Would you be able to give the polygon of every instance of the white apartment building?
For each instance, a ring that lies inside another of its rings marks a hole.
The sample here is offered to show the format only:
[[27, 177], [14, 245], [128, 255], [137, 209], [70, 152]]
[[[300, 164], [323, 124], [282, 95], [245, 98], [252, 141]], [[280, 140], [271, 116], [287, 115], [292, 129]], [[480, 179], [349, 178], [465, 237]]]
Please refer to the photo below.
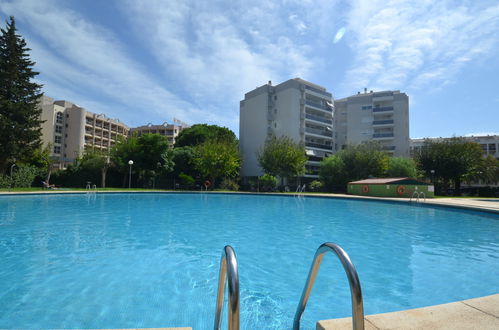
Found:
[[409, 146], [410, 142], [409, 133], [409, 116], [408, 95], [399, 91], [394, 91], [368, 92], [366, 88], [363, 93], [340, 99], [334, 100], [335, 115], [334, 113], [335, 125], [335, 147], [338, 151], [344, 148], [349, 144], [357, 144], [371, 140], [378, 141], [382, 144], [383, 148], [394, 156], [409, 156]]
[[263, 175], [263, 171], [258, 164], [257, 153], [262, 150], [266, 140], [273, 136], [286, 136], [298, 143], [302, 143], [305, 147], [309, 160], [306, 165], [307, 173], [304, 177], [316, 178], [320, 161], [334, 152], [333, 133], [333, 109], [332, 94], [327, 92], [325, 88], [295, 77], [274, 87], [270, 82], [245, 94], [245, 98], [240, 103], [240, 146], [243, 162], [241, 172], [244, 178]]
[[108, 152], [112, 146], [116, 143], [118, 137], [127, 137], [129, 128], [118, 120], [108, 118], [102, 114], [97, 114], [90, 112], [79, 106], [70, 102], [62, 100], [56, 101], [49, 97], [43, 96], [40, 102], [42, 110], [41, 118], [44, 122], [42, 125], [42, 139], [44, 146], [51, 145], [52, 149], [51, 156], [55, 162], [53, 167], [63, 168], [74, 162], [75, 158], [82, 155], [84, 150], [91, 149]]
[[160, 125], [154, 125], [150, 123], [149, 124], [133, 128], [130, 129], [130, 134], [135, 134], [140, 135], [148, 133], [155, 134], [159, 134], [166, 137], [168, 141], [170, 148], [173, 148], [176, 138], [182, 130], [189, 127], [189, 125], [175, 118], [173, 124], [169, 124], [166, 122]]
[[[470, 136], [460, 137], [467, 141], [476, 143], [480, 144], [484, 156], [490, 155], [498, 159], [499, 159], [499, 135], [477, 135], [475, 136]], [[428, 138], [426, 139], [422, 138], [417, 139], [411, 139], [410, 144], [410, 150], [412, 155], [419, 153], [426, 140], [435, 141], [443, 141], [452, 138]]]

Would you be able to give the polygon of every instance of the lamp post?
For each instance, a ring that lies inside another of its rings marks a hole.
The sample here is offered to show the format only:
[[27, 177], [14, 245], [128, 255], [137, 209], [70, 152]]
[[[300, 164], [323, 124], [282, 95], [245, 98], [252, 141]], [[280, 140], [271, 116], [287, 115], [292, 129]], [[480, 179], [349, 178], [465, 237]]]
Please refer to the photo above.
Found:
[[434, 180], [434, 176], [435, 170], [432, 169], [430, 172], [431, 174], [431, 182], [432, 184]]
[[15, 168], [16, 164], [15, 163], [11, 165], [10, 170], [10, 177], [12, 177], [13, 169], [14, 166]]
[[134, 162], [132, 161], [134, 160], [130, 160], [128, 161], [129, 167], [129, 190], [131, 187], [131, 180], [132, 166]]

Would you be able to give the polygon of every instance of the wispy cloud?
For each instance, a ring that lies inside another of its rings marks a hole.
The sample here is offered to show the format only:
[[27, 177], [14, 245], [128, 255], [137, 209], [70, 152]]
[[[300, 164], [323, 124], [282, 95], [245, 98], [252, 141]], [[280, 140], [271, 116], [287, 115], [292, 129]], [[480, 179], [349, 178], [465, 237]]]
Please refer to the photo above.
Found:
[[[80, 100], [86, 98], [84, 88], [98, 94], [94, 99], [101, 97], [110, 99], [124, 108], [139, 109], [143, 113], [129, 116], [138, 119], [146, 117], [167, 119], [186, 116], [208, 121], [219, 121], [223, 119], [214, 114], [206, 113], [199, 108], [181, 99], [163, 87], [161, 83], [151, 78], [141, 64], [134, 61], [127, 55], [127, 49], [112, 32], [103, 27], [87, 21], [79, 14], [71, 10], [63, 8], [60, 3], [49, 1], [36, 1], [20, 0], [20, 1], [0, 3], [0, 11], [13, 15], [22, 23], [31, 25], [36, 34], [29, 36], [34, 58], [37, 62], [37, 69], [42, 72], [41, 79], [45, 80], [45, 88], [49, 95], [51, 91], [67, 90], [66, 86], [74, 85], [72, 94], [79, 99], [74, 101], [85, 107]], [[108, 109], [112, 115], [119, 116], [121, 109]], [[56, 97], [67, 98], [67, 95], [50, 95]], [[52, 10], [55, 6], [59, 7], [57, 11]], [[74, 93], [79, 88], [82, 93]], [[95, 107], [100, 102], [93, 101]], [[110, 108], [104, 105], [99, 108]], [[88, 107], [91, 112], [96, 110]]]
[[230, 101], [234, 103], [233, 114], [238, 112], [238, 101], [244, 97], [244, 93], [270, 80], [282, 80], [297, 76], [307, 75], [312, 66], [312, 59], [306, 56], [308, 49], [295, 43], [286, 30], [290, 26], [299, 33], [303, 33], [307, 28], [306, 24], [294, 14], [276, 15], [282, 8], [272, 2], [262, 1], [248, 5], [236, 2], [229, 5], [225, 2], [211, 2], [207, 4], [196, 1], [184, 1], [180, 4], [154, 0], [145, 4], [135, 1], [129, 1], [125, 9], [130, 19], [130, 24], [134, 24], [137, 32], [151, 36], [145, 42], [151, 53], [155, 54], [167, 73], [173, 73], [178, 83], [191, 90], [195, 90], [200, 102], [218, 97], [225, 102]]
[[458, 4], [454, 1], [384, 1], [358, 0], [353, 2], [349, 12], [348, 29], [354, 35], [350, 39], [350, 45], [355, 55], [354, 61], [346, 76], [346, 88], [353, 90], [366, 86], [378, 89], [399, 89], [401, 85], [411, 89], [420, 89], [430, 86], [436, 88], [450, 82], [467, 63], [479, 59], [490, 59], [499, 50], [499, 4], [495, 2], [476, 2], [472, 8], [467, 2]]

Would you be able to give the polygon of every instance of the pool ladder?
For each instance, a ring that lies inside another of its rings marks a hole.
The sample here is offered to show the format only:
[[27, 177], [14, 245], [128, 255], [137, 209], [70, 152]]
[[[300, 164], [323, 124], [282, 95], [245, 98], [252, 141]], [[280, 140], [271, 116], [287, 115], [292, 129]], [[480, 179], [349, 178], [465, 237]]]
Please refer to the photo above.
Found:
[[409, 203], [411, 203], [414, 197], [414, 201], [417, 203], [420, 203], [420, 199], [422, 195], [422, 197], [424, 202], [426, 202], [426, 197], [423, 191], [419, 192], [416, 189], [410, 198]]
[[304, 191], [305, 193], [306, 184], [301, 185], [303, 186], [299, 185], [298, 186], [296, 190], [295, 195], [295, 196], [299, 196], [303, 195]]
[[[317, 250], [314, 256], [313, 260], [302, 295], [295, 314], [293, 325], [293, 330], [299, 330], [301, 317], [306, 307], [313, 286], [321, 264], [324, 254], [330, 251], [334, 253], [339, 259], [343, 267], [348, 279], [351, 293], [353, 322], [353, 330], [364, 330], [364, 316], [362, 292], [359, 279], [355, 268], [348, 255], [339, 245], [332, 243], [323, 243]], [[225, 246], [221, 257], [217, 297], [214, 330], [220, 330], [225, 290], [225, 284], [228, 280], [228, 303], [229, 307], [228, 320], [228, 330], [239, 330], [240, 324], [239, 317], [240, 313], [239, 292], [239, 282], [236, 256], [232, 246]]]

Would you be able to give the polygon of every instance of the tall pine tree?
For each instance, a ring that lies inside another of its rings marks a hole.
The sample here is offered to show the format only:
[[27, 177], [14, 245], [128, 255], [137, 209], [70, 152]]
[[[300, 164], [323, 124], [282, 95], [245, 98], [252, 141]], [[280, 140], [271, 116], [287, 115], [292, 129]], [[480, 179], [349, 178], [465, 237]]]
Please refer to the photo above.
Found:
[[39, 74], [32, 69], [35, 63], [30, 60], [25, 40], [16, 33], [15, 20], [11, 17], [5, 29], [0, 29], [0, 155], [0, 173], [4, 173], [8, 167], [10, 163], [30, 157], [41, 144], [41, 109], [38, 105], [39, 99], [42, 95], [41, 90], [42, 85], [33, 82], [33, 78]]

